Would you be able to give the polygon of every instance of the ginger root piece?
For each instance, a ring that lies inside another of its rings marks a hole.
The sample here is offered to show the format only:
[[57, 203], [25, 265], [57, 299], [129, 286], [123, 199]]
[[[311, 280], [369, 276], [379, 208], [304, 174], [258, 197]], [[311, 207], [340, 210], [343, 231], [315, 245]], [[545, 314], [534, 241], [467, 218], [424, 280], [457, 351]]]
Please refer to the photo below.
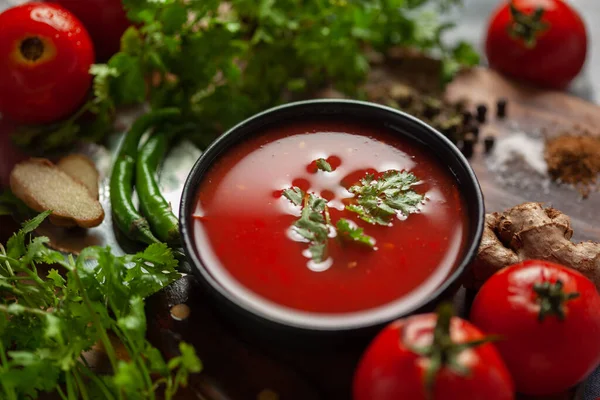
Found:
[[59, 160], [56, 166], [64, 172], [87, 187], [90, 192], [95, 199], [99, 199], [99, 173], [93, 161], [85, 155], [79, 154], [70, 154]]
[[94, 198], [83, 184], [75, 180], [46, 159], [32, 158], [16, 165], [10, 174], [10, 186], [13, 193], [31, 208], [39, 212], [47, 210], [53, 210], [49, 220], [54, 224], [60, 226], [77, 226], [88, 228], [97, 226], [104, 220], [104, 211], [98, 200]]
[[570, 241], [573, 234], [569, 217], [554, 208], [544, 208], [541, 203], [528, 202], [514, 207], [502, 213], [487, 214], [483, 236], [476, 258], [464, 278], [464, 286], [471, 289], [479, 289], [483, 283], [497, 271], [512, 264], [529, 259], [538, 259], [557, 263], [577, 270], [595, 283], [596, 287], [600, 290], [600, 243], [592, 242], [584, 242], [576, 244]]

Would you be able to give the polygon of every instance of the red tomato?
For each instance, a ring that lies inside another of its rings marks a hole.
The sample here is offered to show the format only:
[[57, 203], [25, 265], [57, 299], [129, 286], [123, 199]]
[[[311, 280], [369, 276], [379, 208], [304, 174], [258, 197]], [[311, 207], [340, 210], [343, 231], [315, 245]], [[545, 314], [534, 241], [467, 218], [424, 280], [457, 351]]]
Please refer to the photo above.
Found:
[[600, 297], [594, 284], [578, 272], [556, 264], [534, 260], [515, 265], [502, 270], [490, 278], [483, 286], [475, 298], [471, 312], [471, 321], [487, 333], [500, 335], [505, 339], [495, 343], [511, 372], [519, 392], [536, 395], [559, 393], [575, 385], [591, 373], [600, 362]]
[[66, 117], [81, 105], [91, 85], [91, 76], [88, 71], [94, 60], [94, 52], [90, 37], [80, 21], [69, 12], [60, 6], [48, 3], [29, 3], [6, 10], [0, 14], [0, 112], [7, 118], [24, 123], [47, 123]]
[[[454, 317], [446, 325], [444, 338], [437, 343], [440, 348], [447, 347], [447, 362], [441, 365], [434, 378], [431, 397], [425, 384], [425, 375], [427, 370], [432, 367], [432, 361], [435, 357], [420, 354], [415, 350], [426, 348], [434, 343], [434, 329], [439, 318], [434, 314], [423, 314], [396, 321], [384, 329], [375, 339], [366, 351], [356, 370], [353, 385], [353, 400], [397, 400], [401, 399], [420, 400], [501, 400], [514, 399], [514, 386], [511, 378], [496, 349], [489, 343], [465, 349], [461, 351], [454, 345], [483, 339], [483, 334], [467, 321]], [[468, 370], [467, 374], [461, 374], [452, 367], [453, 363]]]
[[[579, 15], [567, 3], [560, 0], [512, 0], [517, 16], [511, 15], [511, 8], [508, 2], [500, 6], [490, 20], [487, 34], [486, 51], [489, 64], [492, 68], [514, 78], [541, 86], [559, 89], [565, 88], [580, 72], [585, 62], [587, 50], [587, 37], [585, 25]], [[544, 10], [540, 20], [535, 14], [537, 9]], [[518, 32], [514, 37], [508, 32]], [[528, 38], [532, 40], [529, 47], [527, 43]]]
[[120, 49], [120, 39], [125, 30], [130, 26], [121, 0], [53, 0], [53, 2], [58, 3], [70, 11], [81, 20], [88, 31], [93, 41], [98, 61], [106, 61]]

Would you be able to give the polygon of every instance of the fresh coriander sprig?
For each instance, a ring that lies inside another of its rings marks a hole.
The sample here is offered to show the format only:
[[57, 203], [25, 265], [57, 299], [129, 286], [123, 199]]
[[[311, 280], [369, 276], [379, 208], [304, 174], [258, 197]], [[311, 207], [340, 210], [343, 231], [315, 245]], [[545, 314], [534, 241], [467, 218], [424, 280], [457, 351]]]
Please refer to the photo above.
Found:
[[[119, 257], [113, 255], [109, 248], [91, 247], [84, 249], [76, 260], [46, 247], [49, 238], [39, 237], [30, 240], [30, 235], [50, 213], [46, 212], [25, 223], [20, 231], [14, 234], [5, 247], [0, 245], [0, 391], [2, 399], [37, 398], [40, 392], [56, 391], [64, 399], [86, 399], [99, 398], [111, 400], [130, 398], [156, 399], [160, 391], [167, 400], [172, 399], [180, 386], [185, 386], [190, 373], [200, 372], [202, 366], [192, 347], [184, 343], [179, 344], [181, 355], [166, 362], [158, 350], [147, 341], [143, 298], [166, 286], [180, 276], [175, 270], [177, 263], [171, 251], [163, 244], [152, 245], [141, 253]], [[112, 374], [99, 375], [88, 365], [84, 352], [97, 343], [101, 343], [111, 365]], [[128, 355], [123, 359], [117, 358], [116, 343]], [[44, 273], [46, 264], [57, 266]]]
[[293, 223], [293, 230], [300, 236], [309, 242], [309, 249], [312, 260], [318, 263], [324, 261], [326, 257], [330, 222], [328, 213], [326, 200], [314, 194], [306, 193], [297, 187], [283, 190], [283, 195], [296, 205], [302, 205], [301, 217]]
[[336, 225], [338, 237], [342, 240], [344, 240], [361, 244], [371, 248], [375, 248], [376, 240], [372, 237], [364, 234], [364, 229], [353, 225], [349, 220], [343, 218], [338, 221]]
[[411, 189], [418, 182], [417, 178], [412, 172], [391, 170], [384, 173], [376, 180], [373, 174], [368, 174], [360, 180], [359, 184], [352, 186], [348, 190], [355, 195], [355, 203], [346, 206], [347, 210], [357, 213], [360, 218], [365, 221], [372, 224], [387, 225], [391, 223], [393, 217], [399, 212], [406, 216], [419, 210], [418, 205], [423, 201], [424, 196]]

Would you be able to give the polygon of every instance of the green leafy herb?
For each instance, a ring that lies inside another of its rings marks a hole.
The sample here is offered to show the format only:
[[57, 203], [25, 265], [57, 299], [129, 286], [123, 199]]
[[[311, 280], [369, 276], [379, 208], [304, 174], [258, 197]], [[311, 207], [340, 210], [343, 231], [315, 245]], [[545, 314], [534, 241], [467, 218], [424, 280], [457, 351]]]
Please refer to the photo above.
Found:
[[364, 229], [359, 227], [354, 226], [349, 220], [343, 218], [337, 221], [336, 226], [338, 235], [342, 240], [346, 240], [363, 244], [371, 248], [374, 248], [376, 242], [374, 238], [370, 236], [364, 234]]
[[[175, 270], [177, 263], [169, 249], [163, 244], [152, 245], [142, 253], [117, 257], [112, 254], [109, 248], [91, 247], [84, 250], [76, 260], [46, 247], [48, 239], [44, 237], [29, 238], [29, 234], [49, 215], [47, 211], [27, 222], [8, 242], [6, 247], [0, 246], [0, 396], [8, 400], [27, 398], [37, 398], [40, 392], [56, 391], [65, 399], [155, 399], [161, 391], [166, 399], [173, 399], [179, 387], [186, 384], [189, 374], [198, 372], [203, 368], [192, 347], [184, 343], [180, 344], [181, 355], [166, 362], [160, 352], [146, 340], [146, 321], [143, 298], [169, 284], [180, 276]], [[97, 343], [102, 344], [112, 368], [113, 375], [97, 375], [88, 365], [84, 353]], [[127, 354], [127, 359], [118, 359], [114, 338]], [[48, 269], [46, 264], [57, 267]]]
[[[294, 230], [297, 234], [308, 242], [312, 260], [318, 263], [324, 261], [326, 257], [330, 222], [327, 207], [327, 201], [320, 197], [310, 193], [306, 193], [297, 187], [284, 190], [283, 195], [296, 205], [302, 205], [301, 217], [293, 224]], [[299, 198], [303, 200], [298, 201]]]
[[283, 195], [295, 205], [298, 206], [302, 205], [305, 194], [303, 190], [297, 187], [292, 187], [294, 188], [286, 189], [283, 191]]
[[360, 180], [360, 183], [349, 188], [349, 191], [355, 195], [355, 203], [347, 206], [347, 210], [357, 213], [361, 219], [371, 224], [388, 225], [391, 223], [393, 217], [399, 212], [406, 216], [410, 214], [418, 211], [418, 206], [423, 200], [423, 195], [417, 193], [410, 188], [418, 182], [417, 176], [409, 172], [391, 170], [382, 174], [378, 179], [374, 179], [374, 175], [368, 174]]
[[6, 215], [22, 217], [24, 219], [30, 217], [32, 212], [30, 208], [21, 200], [14, 195], [11, 191], [7, 189], [0, 194], [0, 215]]
[[325, 159], [321, 158], [319, 158], [316, 162], [317, 168], [320, 170], [327, 172], [331, 172], [333, 171], [331, 166]]
[[[225, 3], [215, 0], [200, 1], [178, 0], [122, 0], [134, 25], [124, 33], [121, 42], [121, 50], [105, 64], [92, 66], [91, 72], [94, 76], [94, 97], [72, 118], [45, 128], [27, 127], [27, 133], [17, 136], [24, 145], [45, 150], [83, 139], [96, 140], [110, 131], [114, 110], [120, 106], [148, 101], [152, 109], [175, 107], [182, 109], [183, 121], [199, 125], [196, 143], [205, 144], [217, 134], [252, 114], [285, 101], [292, 95], [304, 97], [317, 89], [330, 85], [353, 97], [360, 96], [360, 87], [370, 69], [366, 48], [384, 53], [392, 48], [405, 46], [443, 59], [447, 75], [456, 72], [460, 66], [477, 64], [478, 59], [470, 46], [463, 45], [457, 50], [444, 46], [443, 35], [452, 25], [438, 14], [461, 2], [454, 0], [356, 1], [286, 0], [238, 0]], [[95, 119], [82, 118], [86, 110], [96, 115]]]

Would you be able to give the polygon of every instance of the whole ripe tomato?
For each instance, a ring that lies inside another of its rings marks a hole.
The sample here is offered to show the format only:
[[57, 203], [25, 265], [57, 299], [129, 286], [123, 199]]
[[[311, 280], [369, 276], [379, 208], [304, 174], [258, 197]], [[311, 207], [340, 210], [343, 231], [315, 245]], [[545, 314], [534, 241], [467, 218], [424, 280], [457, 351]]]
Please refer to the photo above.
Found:
[[480, 342], [484, 337], [480, 331], [468, 322], [456, 317], [451, 317], [451, 312], [441, 310], [439, 319], [436, 314], [423, 314], [396, 321], [384, 329], [373, 341], [364, 354], [355, 373], [353, 384], [353, 400], [396, 400], [400, 399], [421, 400], [505, 400], [514, 399], [514, 387], [511, 377], [493, 344]]
[[585, 25], [579, 15], [563, 0], [513, 0], [500, 6], [490, 19], [486, 42], [486, 53], [490, 67], [514, 78], [540, 86], [558, 89], [564, 89], [579, 74], [585, 62], [587, 51], [587, 37]]
[[53, 0], [53, 2], [58, 3], [70, 11], [81, 20], [88, 31], [93, 41], [98, 61], [106, 61], [120, 49], [120, 40], [123, 33], [130, 25], [123, 7], [121, 0]]
[[562, 392], [575, 385], [589, 375], [600, 362], [600, 297], [593, 282], [574, 270], [548, 262], [530, 260], [504, 269], [493, 276], [484, 284], [474, 300], [471, 312], [471, 321], [485, 332], [503, 337], [496, 345], [515, 380], [517, 391], [534, 395], [544, 395]]
[[59, 5], [47, 3], [29, 3], [6, 10], [0, 14], [0, 112], [5, 117], [21, 123], [48, 123], [66, 117], [81, 105], [91, 85], [91, 76], [88, 71], [94, 60], [94, 52], [91, 40], [86, 30], [78, 19]]

